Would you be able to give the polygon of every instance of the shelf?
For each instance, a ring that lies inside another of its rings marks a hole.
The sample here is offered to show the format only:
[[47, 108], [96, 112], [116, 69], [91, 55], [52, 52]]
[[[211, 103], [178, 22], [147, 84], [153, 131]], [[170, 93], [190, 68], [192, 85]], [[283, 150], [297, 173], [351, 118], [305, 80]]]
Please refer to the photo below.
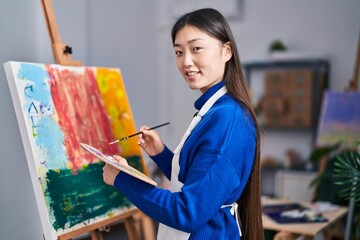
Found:
[[[315, 138], [315, 136], [321, 104], [323, 91], [328, 87], [328, 79], [330, 68], [328, 60], [323, 58], [309, 58], [305, 59], [267, 59], [245, 62], [243, 65], [250, 90], [255, 93], [253, 97], [259, 101], [256, 107], [259, 110], [258, 115], [261, 126], [265, 129], [293, 131], [306, 130], [311, 130]], [[261, 70], [265, 72], [265, 76], [260, 79], [252, 79], [252, 72]], [[263, 81], [261, 84], [254, 81]], [[258, 89], [262, 87], [262, 92]]]

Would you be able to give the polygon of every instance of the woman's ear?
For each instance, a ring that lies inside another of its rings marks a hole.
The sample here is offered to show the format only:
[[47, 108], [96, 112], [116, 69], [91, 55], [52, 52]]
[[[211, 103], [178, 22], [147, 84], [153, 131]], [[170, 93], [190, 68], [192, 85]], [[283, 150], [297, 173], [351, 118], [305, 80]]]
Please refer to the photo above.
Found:
[[226, 62], [230, 60], [233, 54], [232, 46], [231, 46], [230, 42], [225, 42], [227, 43], [223, 44], [223, 56], [225, 59], [224, 58], [225, 62]]

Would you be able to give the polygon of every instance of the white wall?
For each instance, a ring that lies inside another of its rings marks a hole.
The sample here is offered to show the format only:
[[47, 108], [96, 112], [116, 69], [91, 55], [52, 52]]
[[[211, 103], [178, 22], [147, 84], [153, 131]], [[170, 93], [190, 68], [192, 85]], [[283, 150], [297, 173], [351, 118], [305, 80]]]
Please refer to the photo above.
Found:
[[[171, 7], [168, 0], [149, 1], [145, 0], [76, 0], [53, 0], [55, 11], [62, 40], [72, 46], [74, 51], [72, 59], [82, 61], [84, 65], [121, 67], [137, 127], [146, 122], [151, 125], [167, 121], [171, 122], [170, 126], [161, 130], [165, 139], [171, 147], [175, 145], [194, 113], [193, 101], [198, 97], [198, 93], [189, 91], [176, 69], [169, 36], [169, 29], [174, 19], [169, 20], [167, 13]], [[324, 52], [329, 55], [332, 66], [330, 87], [342, 90], [351, 77], [355, 56], [356, 43], [359, 33], [360, 13], [360, 1], [356, 0], [341, 1], [337, 0], [275, 0], [271, 1], [245, 0], [242, 20], [234, 20], [230, 22], [237, 40], [242, 60], [257, 58], [265, 56], [269, 41], [280, 36], [290, 48]], [[41, 227], [26, 161], [4, 71], [0, 69], [0, 149], [3, 165], [0, 169], [0, 232], [5, 239], [13, 240], [24, 239], [36, 240], [41, 239]], [[0, 0], [0, 64], [10, 60], [49, 63], [53, 62], [52, 53], [39, 0]], [[297, 136], [290, 136], [290, 143], [306, 152], [310, 148], [306, 136], [299, 143]], [[273, 144], [265, 141], [265, 148], [276, 148], [279, 153], [283, 145], [283, 135], [275, 134]]]
[[[150, 124], [155, 124], [162, 120], [157, 117], [155, 107], [156, 94], [154, 94], [156, 87], [155, 35], [153, 30], [156, 13], [152, 1], [132, 0], [121, 1], [113, 0], [100, 1], [80, 0], [75, 1], [67, 0], [53, 0], [54, 8], [62, 41], [73, 47], [72, 59], [81, 61], [85, 65], [116, 67], [121, 68], [137, 126], [145, 123]], [[0, 147], [2, 167], [0, 169], [0, 227], [1, 239], [14, 240], [24, 239], [35, 240], [42, 240], [42, 230], [26, 160], [10, 95], [2, 64], [10, 60], [17, 61], [48, 63], [54, 63], [49, 37], [45, 23], [40, 0], [0, 0], [0, 110], [1, 114], [0, 123]]]
[[[245, 0], [242, 5], [243, 8], [240, 15], [240, 19], [233, 19], [229, 21], [236, 40], [242, 62], [257, 60], [268, 57], [268, 48], [271, 41], [280, 38], [291, 51], [304, 52], [321, 57], [326, 56], [329, 60], [331, 67], [329, 81], [330, 89], [343, 90], [347, 85], [352, 77], [359, 34], [360, 18], [360, 0], [341, 1], [335, 0], [305, 0], [301, 1], [291, 0], [274, 0], [270, 1], [258, 0]], [[162, 75], [160, 79], [168, 91], [161, 96], [169, 103], [164, 108], [174, 120], [178, 126], [188, 122], [194, 111], [192, 104], [197, 95], [183, 87], [183, 81], [174, 67], [173, 52], [169, 49], [163, 48], [159, 50], [162, 54], [161, 63], [158, 68]], [[286, 149], [295, 149], [305, 158], [309, 156], [312, 148], [313, 133], [309, 131], [283, 131], [279, 132], [266, 129], [263, 136], [262, 155], [273, 157], [283, 161]], [[181, 9], [176, 9], [167, 1], [158, 0], [158, 11], [162, 13], [157, 20], [160, 27], [158, 33], [162, 35], [170, 30], [172, 20], [171, 15], [172, 11], [181, 12]], [[212, 5], [215, 1], [198, 0], [190, 1], [186, 4], [182, 3], [177, 6], [187, 10]], [[171, 143], [176, 144], [178, 135], [185, 127], [174, 130], [169, 137]], [[159, 45], [168, 46], [168, 39], [161, 36]], [[261, 78], [261, 72], [251, 79]], [[225, 0], [225, 2], [233, 2], [233, 0]]]
[[0, 110], [1, 114], [0, 123], [0, 150], [1, 154], [0, 183], [0, 230], [2, 238], [11, 240], [26, 239], [42, 239], [42, 234], [39, 216], [35, 203], [35, 199], [28, 169], [16, 119], [2, 64], [8, 60], [31, 61], [38, 59], [38, 42], [39, 24], [37, 15], [41, 15], [40, 1], [17, 0], [17, 1], [8, 0], [0, 2], [0, 61], [1, 65], [0, 76]]
[[332, 0], [319, 0], [315, 1], [309, 0], [298, 1], [294, 0], [284, 0], [262, 1], [246, 1], [245, 20], [239, 24], [239, 47], [243, 60], [258, 58], [265, 55], [268, 47], [271, 40], [278, 38], [282, 39], [287, 46], [292, 50], [305, 51], [309, 51], [328, 55], [332, 68], [330, 79], [330, 88], [342, 90], [351, 78], [355, 59], [355, 53], [359, 36], [360, 14], [359, 15], [360, 1], [356, 0], [348, 0], [344, 1]]
[[[316, 55], [327, 55], [330, 62], [331, 68], [329, 83], [330, 88], [338, 90], [343, 90], [349, 82], [352, 76], [354, 67], [356, 50], [360, 32], [360, 1], [356, 0], [343, 1], [333, 0], [305, 0], [301, 1], [291, 0], [279, 0], [265, 1], [258, 0], [254, 1], [246, 1], [243, 21], [233, 25], [236, 32], [239, 50], [243, 62], [252, 59], [257, 59], [267, 56], [267, 50], [270, 42], [278, 37], [293, 51], [304, 51]], [[284, 153], [286, 149], [295, 149], [305, 158], [309, 156], [312, 148], [312, 133], [308, 131], [298, 132], [277, 132], [265, 130], [262, 153], [263, 156], [272, 156], [279, 159], [284, 159]]]

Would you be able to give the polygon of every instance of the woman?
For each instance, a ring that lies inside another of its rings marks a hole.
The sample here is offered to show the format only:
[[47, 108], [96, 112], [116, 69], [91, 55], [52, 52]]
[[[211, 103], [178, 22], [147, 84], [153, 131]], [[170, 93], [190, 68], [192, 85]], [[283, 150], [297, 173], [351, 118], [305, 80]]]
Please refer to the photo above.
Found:
[[[156, 131], [147, 129], [147, 125], [140, 128], [143, 133], [139, 138], [138, 143], [143, 149], [157, 164], [167, 178], [171, 179], [171, 185], [169, 190], [157, 188], [138, 180], [107, 165], [104, 168], [104, 180], [108, 185], [113, 185], [122, 192], [142, 211], [160, 223], [158, 235], [158, 239], [236, 239], [263, 240], [259, 170], [259, 158], [260, 134], [255, 115], [251, 105], [235, 42], [228, 23], [220, 13], [213, 9], [201, 9], [186, 14], [179, 18], [172, 30], [172, 39], [177, 67], [191, 90], [200, 90], [202, 94], [194, 105], [198, 111], [178, 147], [172, 153], [164, 144]], [[118, 160], [126, 163], [125, 159], [117, 156]]]

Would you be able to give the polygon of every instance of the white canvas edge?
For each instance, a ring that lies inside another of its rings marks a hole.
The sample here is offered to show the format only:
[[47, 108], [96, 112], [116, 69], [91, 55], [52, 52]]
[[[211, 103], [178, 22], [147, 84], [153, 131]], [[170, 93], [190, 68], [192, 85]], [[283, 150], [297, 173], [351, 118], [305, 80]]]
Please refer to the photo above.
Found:
[[13, 67], [17, 64], [22, 64], [19, 62], [10, 61], [3, 64], [12, 100], [16, 116], [25, 153], [29, 170], [37, 204], [43, 231], [44, 239], [56, 239], [56, 233], [50, 229], [52, 228], [48, 214], [46, 204], [41, 186], [39, 182], [38, 177], [33, 150], [32, 152], [33, 147], [29, 137], [26, 123], [22, 108], [15, 78], [16, 74]]

